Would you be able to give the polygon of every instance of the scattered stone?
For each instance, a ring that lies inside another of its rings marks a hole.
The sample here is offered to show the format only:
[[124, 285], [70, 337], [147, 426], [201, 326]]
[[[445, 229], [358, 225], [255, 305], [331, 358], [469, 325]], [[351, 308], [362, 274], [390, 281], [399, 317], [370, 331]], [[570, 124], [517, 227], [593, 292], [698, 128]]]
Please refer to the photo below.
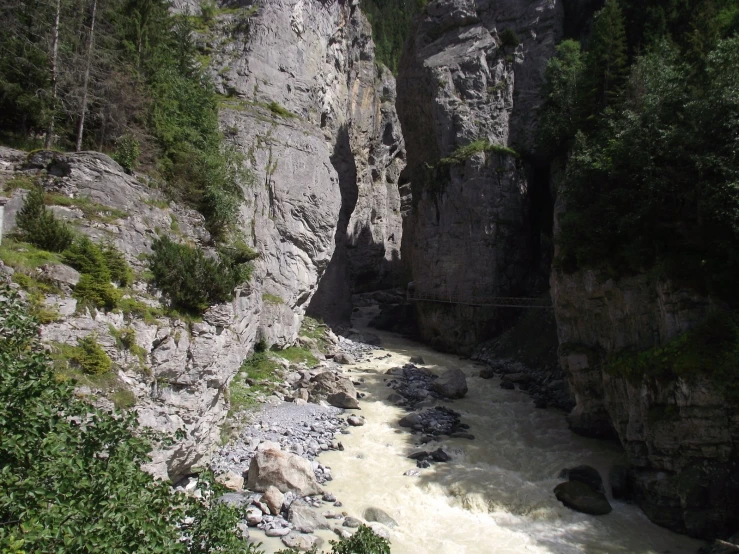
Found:
[[420, 471], [417, 470], [419, 469], [410, 469], [403, 473], [404, 476], [408, 476], [415, 477], [420, 475]]
[[263, 513], [259, 508], [255, 507], [250, 507], [246, 513], [246, 520], [248, 525], [253, 527], [257, 525], [262, 522], [263, 517]]
[[331, 503], [336, 502], [336, 498], [335, 495], [329, 492], [324, 492], [322, 496], [322, 500], [325, 502]]
[[264, 529], [266, 536], [271, 537], [281, 537], [285, 536], [291, 532], [291, 529], [288, 527], [272, 527]]
[[230, 506], [238, 508], [246, 506], [250, 504], [252, 500], [252, 496], [248, 494], [244, 493], [225, 493], [217, 500]]
[[266, 503], [270, 511], [274, 515], [278, 515], [281, 511], [285, 498], [285, 496], [279, 489], [274, 486], [267, 487], [267, 489], [263, 497], [264, 502]]
[[604, 515], [611, 512], [612, 508], [604, 494], [594, 489], [588, 485], [580, 481], [569, 481], [556, 486], [554, 492], [558, 500], [564, 504], [568, 508], [584, 513], [592, 515]]
[[394, 519], [381, 509], [374, 507], [366, 508], [363, 514], [364, 519], [369, 522], [377, 522], [391, 528], [397, 527], [397, 523]]
[[311, 462], [294, 454], [272, 449], [259, 452], [252, 458], [248, 473], [247, 488], [254, 491], [265, 492], [270, 486], [274, 486], [284, 493], [291, 491], [301, 496], [320, 494], [321, 490], [317, 482]]
[[462, 398], [467, 394], [468, 390], [465, 374], [459, 369], [447, 369], [433, 384], [433, 389], [446, 398], [457, 399]]
[[352, 533], [349, 531], [345, 529], [338, 527], [334, 528], [332, 531], [342, 539], [347, 539], [351, 537]]

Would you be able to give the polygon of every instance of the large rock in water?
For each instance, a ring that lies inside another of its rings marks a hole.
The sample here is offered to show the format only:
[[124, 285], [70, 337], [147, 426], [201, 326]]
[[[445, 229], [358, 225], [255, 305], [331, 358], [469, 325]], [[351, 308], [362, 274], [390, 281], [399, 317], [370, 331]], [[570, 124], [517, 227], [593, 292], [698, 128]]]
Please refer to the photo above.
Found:
[[322, 492], [316, 480], [312, 465], [308, 460], [296, 455], [276, 449], [268, 449], [258, 452], [251, 462], [248, 472], [247, 489], [265, 493], [272, 485], [284, 493], [293, 492], [301, 496], [315, 495]]
[[570, 481], [559, 484], [554, 490], [557, 499], [569, 508], [580, 512], [592, 515], [604, 515], [611, 512], [612, 508], [605, 495], [597, 491], [585, 483], [578, 481]]
[[432, 385], [435, 391], [445, 397], [453, 399], [463, 398], [468, 391], [465, 374], [459, 369], [449, 369], [442, 374], [440, 378], [434, 381]]
[[585, 465], [581, 465], [570, 469], [565, 469], [562, 476], [566, 476], [571, 481], [578, 481], [586, 484], [597, 491], [604, 492], [602, 478], [598, 471], [591, 466]]
[[296, 503], [293, 503], [290, 508], [288, 516], [288, 521], [292, 524], [294, 528], [304, 533], [311, 533], [317, 529], [329, 529], [330, 527], [328, 520], [324, 516], [317, 512], [309, 506]]
[[376, 522], [391, 528], [394, 528], [398, 526], [397, 522], [389, 515], [383, 510], [375, 507], [374, 507], [369, 507], [364, 511], [363, 516], [366, 521], [371, 522]]

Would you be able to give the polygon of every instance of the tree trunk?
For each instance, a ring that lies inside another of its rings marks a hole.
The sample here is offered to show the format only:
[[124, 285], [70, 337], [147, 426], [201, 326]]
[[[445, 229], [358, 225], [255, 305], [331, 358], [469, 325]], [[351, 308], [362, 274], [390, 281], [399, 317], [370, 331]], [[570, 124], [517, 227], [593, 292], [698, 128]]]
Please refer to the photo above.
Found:
[[50, 62], [51, 81], [52, 85], [51, 110], [51, 116], [47, 128], [44, 147], [50, 149], [53, 139], [54, 127], [55, 123], [57, 96], [57, 63], [61, 4], [61, 0], [56, 0], [55, 21], [53, 30], [52, 47]]
[[92, 58], [92, 54], [94, 39], [94, 33], [97, 4], [97, 0], [93, 0], [91, 22], [87, 48], [87, 56], [85, 72], [83, 80], [83, 94], [80, 117], [77, 131], [76, 152], [80, 151], [82, 147], [82, 142], [84, 130], [85, 114], [86, 114], [89, 82]]

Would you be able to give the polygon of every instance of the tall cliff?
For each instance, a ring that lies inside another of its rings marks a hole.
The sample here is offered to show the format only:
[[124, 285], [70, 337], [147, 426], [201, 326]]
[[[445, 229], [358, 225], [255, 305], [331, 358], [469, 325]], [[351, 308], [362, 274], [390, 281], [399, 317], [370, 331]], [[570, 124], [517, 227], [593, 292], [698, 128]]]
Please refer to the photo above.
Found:
[[[547, 271], [546, 220], [551, 205], [547, 175], [539, 169], [535, 141], [544, 70], [562, 33], [562, 3], [545, 0], [531, 2], [509, 1], [435, 0], [428, 4], [405, 48], [398, 85], [398, 108], [408, 149], [408, 166], [401, 179], [413, 192], [413, 207], [405, 222], [403, 252], [418, 293], [467, 299], [495, 296], [519, 296], [542, 291]], [[465, 351], [499, 331], [509, 314], [495, 309], [456, 305], [418, 303], [419, 329], [424, 339], [441, 348]]]
[[[727, 398], [725, 388], [699, 370], [704, 360], [693, 360], [690, 375], [680, 377], [644, 374], [633, 357], [626, 361], [626, 372], [614, 370], [611, 360], [620, 353], [666, 347], [670, 342], [703, 322], [715, 308], [710, 299], [668, 280], [645, 273], [616, 279], [598, 270], [581, 270], [570, 274], [558, 268], [552, 272], [551, 283], [560, 344], [559, 357], [577, 404], [568, 419], [573, 431], [599, 437], [615, 436], [625, 448], [630, 462], [635, 499], [654, 522], [677, 531], [704, 538], [727, 536], [736, 531], [739, 508], [739, 419], [735, 405]], [[561, 199], [557, 210], [565, 209]]]
[[[351, 292], [388, 287], [397, 283], [402, 232], [398, 178], [405, 165], [405, 147], [395, 109], [395, 82], [391, 73], [375, 64], [371, 29], [357, 2], [323, 2], [316, 0], [250, 1], [246, 20], [243, 14], [223, 15], [213, 33], [220, 40], [210, 63], [219, 91], [228, 96], [222, 118], [225, 131], [247, 156], [247, 162], [257, 176], [251, 205], [243, 209], [244, 221], [255, 230], [256, 245], [266, 256], [267, 273], [281, 282], [270, 284], [268, 292], [282, 297], [292, 281], [310, 275], [305, 288], [284, 297], [289, 310], [308, 307], [312, 314], [333, 323], [347, 323], [351, 310]], [[325, 224], [333, 227], [330, 235], [323, 235], [322, 221], [318, 227], [293, 224], [314, 212], [325, 214]], [[315, 268], [305, 267], [306, 253], [320, 251], [326, 254]], [[309, 244], [315, 234], [329, 237], [330, 244]], [[315, 277], [323, 275], [320, 285]]]
[[[42, 299], [56, 317], [42, 329], [45, 341], [74, 347], [79, 339], [93, 334], [113, 362], [115, 386], [108, 391], [126, 394], [144, 426], [170, 433], [184, 431], [172, 445], [160, 445], [149, 470], [173, 481], [191, 471], [218, 443], [228, 408], [228, 385], [258, 340], [281, 349], [295, 342], [306, 309], [329, 321], [346, 322], [351, 311], [351, 292], [393, 285], [397, 279], [402, 232], [398, 178], [405, 164], [404, 144], [394, 107], [395, 89], [393, 75], [375, 65], [370, 26], [355, 3], [313, 0], [260, 0], [238, 8], [221, 8], [207, 27], [199, 30], [198, 44], [208, 55], [216, 87], [222, 93], [221, 126], [229, 144], [243, 153], [244, 164], [254, 178], [245, 183], [238, 228], [247, 244], [259, 253], [251, 279], [237, 290], [233, 301], [210, 307], [198, 322], [163, 314], [161, 293], [146, 283], [146, 257], [156, 236], [164, 235], [214, 251], [214, 243], [200, 214], [164, 198], [145, 176], [129, 176], [110, 157], [96, 153], [61, 154], [43, 151], [32, 155], [9, 149], [0, 150], [0, 185], [19, 177], [33, 179], [42, 184], [56, 216], [72, 221], [78, 231], [98, 241], [109, 240], [122, 252], [138, 274], [125, 299], [137, 309], [111, 311], [79, 310], [71, 292], [79, 276], [69, 267], [55, 263], [33, 270], [34, 276], [52, 283], [60, 292]], [[24, 204], [25, 190], [14, 189], [3, 227], [7, 233], [15, 228], [15, 213]], [[83, 387], [80, 392], [94, 397], [105, 406], [113, 406], [102, 389]], [[124, 327], [136, 343], [122, 349], [120, 333]], [[197, 7], [184, 3], [177, 7], [197, 14]]]

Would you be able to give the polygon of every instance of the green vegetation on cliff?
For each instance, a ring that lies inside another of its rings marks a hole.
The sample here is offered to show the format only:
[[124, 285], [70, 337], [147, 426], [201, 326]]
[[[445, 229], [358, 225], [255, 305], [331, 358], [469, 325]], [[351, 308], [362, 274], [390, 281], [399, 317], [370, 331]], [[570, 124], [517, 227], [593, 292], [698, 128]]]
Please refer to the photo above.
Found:
[[[736, 304], [739, 300], [735, 283], [739, 273], [739, 131], [739, 54], [739, 8], [730, 0], [671, 2], [646, 2], [607, 0], [604, 9], [597, 13], [584, 52], [575, 41], [563, 41], [548, 67], [548, 105], [543, 114], [542, 143], [556, 156], [568, 158], [560, 193], [565, 195], [567, 209], [560, 221], [558, 265], [567, 271], [590, 267], [604, 268], [613, 276], [652, 270]], [[626, 21], [641, 17], [641, 23], [627, 32]]]
[[414, 18], [427, 4], [429, 0], [361, 0], [361, 7], [372, 25], [374, 42], [376, 47], [375, 53], [377, 61], [383, 63], [394, 73], [398, 72], [400, 59], [405, 42], [408, 37], [410, 28]]
[[136, 168], [151, 175], [173, 198], [189, 203], [205, 215], [210, 230], [217, 236], [236, 220], [236, 210], [247, 176], [242, 173], [240, 157], [224, 143], [218, 124], [217, 96], [203, 70], [193, 37], [194, 28], [190, 17], [171, 14], [167, 0], [31, 0], [11, 0], [0, 5], [0, 11], [5, 31], [0, 36], [0, 143], [23, 148], [52, 147], [65, 150], [95, 149], [111, 154], [129, 173]]

